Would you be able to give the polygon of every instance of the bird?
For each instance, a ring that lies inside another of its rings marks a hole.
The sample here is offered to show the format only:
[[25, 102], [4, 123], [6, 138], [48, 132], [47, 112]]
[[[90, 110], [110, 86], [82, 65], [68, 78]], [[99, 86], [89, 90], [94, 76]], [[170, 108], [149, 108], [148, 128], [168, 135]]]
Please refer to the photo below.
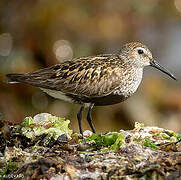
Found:
[[6, 74], [9, 83], [14, 83], [18, 82], [28, 84], [39, 88], [50, 96], [76, 104], [80, 104], [80, 109], [77, 114], [78, 124], [80, 132], [83, 136], [82, 124], [81, 126], [82, 118], [82, 113], [84, 108], [88, 108], [87, 119], [89, 125], [93, 133], [97, 133], [92, 122], [91, 112], [94, 106], [103, 106], [116, 104], [126, 100], [136, 92], [142, 80], [144, 67], [149, 66], [156, 68], [169, 76], [173, 79], [176, 80], [175, 76], [165, 68], [158, 63], [153, 57], [151, 52], [146, 45], [139, 42], [131, 42], [123, 45], [121, 49], [116, 54], [102, 54], [94, 56], [83, 57], [71, 59], [49, 67], [37, 70], [36, 71], [23, 74]]

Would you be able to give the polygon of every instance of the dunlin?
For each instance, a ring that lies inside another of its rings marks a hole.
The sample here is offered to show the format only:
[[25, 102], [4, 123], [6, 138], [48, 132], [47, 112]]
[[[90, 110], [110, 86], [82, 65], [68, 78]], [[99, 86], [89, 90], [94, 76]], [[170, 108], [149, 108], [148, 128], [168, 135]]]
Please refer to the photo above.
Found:
[[32, 72], [24, 74], [6, 74], [10, 82], [20, 82], [32, 85], [38, 87], [49, 95], [54, 97], [60, 99], [81, 105], [80, 110], [77, 115], [80, 132], [82, 135], [82, 125], [81, 127], [82, 113], [83, 109], [88, 107], [87, 120], [93, 132], [95, 133], [95, 129], [92, 123], [91, 111], [94, 106], [99, 106], [110, 105], [122, 102], [135, 93], [141, 82], [143, 73], [143, 68], [146, 66], [151, 66], [156, 68], [170, 76], [171, 78], [176, 80], [175, 76], [159, 64], [153, 59], [151, 51], [147, 47], [141, 43], [138, 42], [126, 43], [117, 54], [103, 54], [95, 56], [84, 57], [72, 59], [50, 67], [42, 69]]

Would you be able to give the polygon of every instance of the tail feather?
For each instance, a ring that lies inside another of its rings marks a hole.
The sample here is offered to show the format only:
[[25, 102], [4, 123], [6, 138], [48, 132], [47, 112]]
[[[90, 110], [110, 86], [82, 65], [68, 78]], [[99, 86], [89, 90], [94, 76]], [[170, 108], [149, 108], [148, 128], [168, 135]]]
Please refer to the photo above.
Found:
[[22, 80], [26, 78], [25, 77], [24, 74], [6, 74], [6, 76], [8, 79], [8, 83], [16, 83], [24, 81]]
[[36, 76], [32, 76], [28, 74], [6, 74], [6, 76], [8, 79], [8, 83], [12, 83], [10, 84], [17, 83], [23, 83], [38, 87], [47, 87], [46, 83], [41, 83], [41, 81], [45, 81], [47, 79], [43, 79], [43, 80], [35, 75]]

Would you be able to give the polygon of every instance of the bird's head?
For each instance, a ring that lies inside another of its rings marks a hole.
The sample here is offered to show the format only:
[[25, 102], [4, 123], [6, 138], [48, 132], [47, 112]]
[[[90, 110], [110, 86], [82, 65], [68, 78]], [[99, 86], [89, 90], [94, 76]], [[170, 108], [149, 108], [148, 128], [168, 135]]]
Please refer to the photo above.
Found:
[[176, 77], [170, 72], [165, 68], [162, 66], [154, 59], [153, 58], [151, 51], [143, 44], [139, 42], [132, 42], [124, 45], [121, 50], [121, 55], [124, 56], [124, 60], [136, 67], [139, 68], [144, 68], [146, 66], [151, 66], [158, 69], [159, 70], [168, 75], [173, 79], [176, 80]]

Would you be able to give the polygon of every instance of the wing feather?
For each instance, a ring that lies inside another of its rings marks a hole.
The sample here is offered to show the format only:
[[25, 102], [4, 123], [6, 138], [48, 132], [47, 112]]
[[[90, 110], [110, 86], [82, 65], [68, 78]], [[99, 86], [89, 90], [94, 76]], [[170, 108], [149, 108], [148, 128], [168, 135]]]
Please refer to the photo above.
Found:
[[[23, 82], [35, 86], [48, 89], [62, 91], [60, 92], [76, 95], [90, 97], [97, 97], [106, 95], [111, 93], [115, 89], [121, 85], [121, 78], [120, 78], [123, 74], [123, 69], [117, 63], [113, 63], [115, 58], [119, 58], [117, 56], [109, 55], [105, 55], [103, 56], [101, 55], [96, 57], [90, 57], [77, 59], [70, 61], [66, 61], [60, 64], [29, 73], [20, 76], [15, 80], [18, 82]], [[7, 78], [11, 79], [10, 77]]]

